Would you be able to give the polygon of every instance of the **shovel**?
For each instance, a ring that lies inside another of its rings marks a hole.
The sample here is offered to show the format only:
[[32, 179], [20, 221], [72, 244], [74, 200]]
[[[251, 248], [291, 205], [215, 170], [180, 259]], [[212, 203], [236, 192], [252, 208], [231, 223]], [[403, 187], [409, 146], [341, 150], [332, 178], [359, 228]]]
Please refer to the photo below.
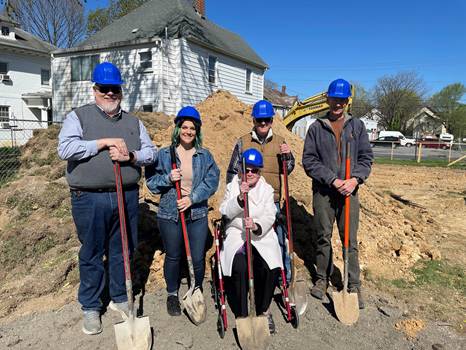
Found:
[[[344, 214], [344, 249], [343, 253], [344, 259], [344, 273], [343, 290], [339, 292], [333, 292], [332, 296], [335, 312], [338, 319], [345, 325], [351, 325], [358, 321], [359, 315], [359, 309], [357, 293], [348, 293], [348, 254], [349, 240], [350, 218], [350, 195], [345, 197]], [[345, 181], [351, 178], [350, 169], [351, 164], [350, 157], [350, 143], [348, 142], [346, 146], [346, 158]]]
[[[180, 211], [179, 213], [181, 222], [185, 248], [187, 259], [190, 281], [190, 286], [186, 294], [183, 296], [182, 301], [183, 306], [192, 322], [196, 325], [198, 325], [204, 322], [206, 318], [206, 308], [202, 292], [200, 287], [195, 287], [195, 278], [194, 271], [186, 225], [185, 218], [185, 213]], [[170, 146], [170, 150], [172, 169], [177, 169], [176, 154], [174, 146]], [[175, 183], [177, 194], [177, 198], [181, 200], [181, 192], [180, 181], [176, 181]]]
[[149, 317], [135, 317], [131, 275], [125, 216], [124, 200], [123, 196], [120, 164], [115, 161], [114, 167], [119, 215], [121, 239], [122, 243], [122, 251], [124, 262], [125, 281], [128, 304], [129, 314], [126, 319], [122, 322], [114, 325], [117, 346], [118, 350], [149, 350], [152, 345], [152, 336]]
[[305, 313], [307, 306], [307, 286], [305, 280], [297, 280], [295, 260], [296, 257], [294, 252], [293, 237], [289, 199], [288, 175], [287, 162], [287, 155], [282, 155], [282, 164], [284, 180], [285, 203], [288, 235], [288, 242], [287, 247], [290, 258], [291, 272], [291, 278], [288, 290], [289, 299], [292, 306], [292, 312], [297, 313], [297, 315], [295, 314], [294, 324], [296, 324], [296, 328], [299, 321], [299, 316]]
[[[270, 335], [267, 318], [263, 315], [259, 316], [255, 316], [256, 312], [255, 301], [254, 280], [252, 262], [251, 231], [246, 228], [246, 243], [247, 261], [248, 273], [249, 295], [249, 307], [248, 318], [236, 318], [236, 325], [238, 337], [242, 350], [263, 350], [268, 348], [270, 341]], [[249, 216], [248, 207], [248, 196], [246, 192], [243, 199], [244, 205], [244, 216], [245, 218]], [[242, 158], [243, 182], [246, 178], [245, 159]]]

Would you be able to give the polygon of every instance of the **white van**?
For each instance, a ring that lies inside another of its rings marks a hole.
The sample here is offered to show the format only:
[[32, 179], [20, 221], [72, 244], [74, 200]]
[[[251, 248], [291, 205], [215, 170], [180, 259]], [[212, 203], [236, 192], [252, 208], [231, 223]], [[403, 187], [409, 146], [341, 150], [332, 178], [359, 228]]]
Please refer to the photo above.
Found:
[[402, 146], [410, 147], [415, 145], [415, 139], [407, 138], [400, 132], [398, 131], [387, 131], [383, 130], [379, 132], [379, 138], [382, 137], [392, 136], [393, 137], [398, 137]]

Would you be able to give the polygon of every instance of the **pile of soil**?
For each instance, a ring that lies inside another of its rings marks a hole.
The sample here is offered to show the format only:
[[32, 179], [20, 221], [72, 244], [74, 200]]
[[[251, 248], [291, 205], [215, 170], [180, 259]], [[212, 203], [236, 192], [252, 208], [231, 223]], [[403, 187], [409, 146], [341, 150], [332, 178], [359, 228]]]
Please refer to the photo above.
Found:
[[[0, 189], [0, 263], [3, 267], [0, 271], [0, 318], [10, 315], [18, 315], [42, 308], [52, 308], [67, 303], [75, 298], [76, 287], [79, 282], [77, 263], [77, 253], [79, 246], [71, 216], [69, 194], [64, 174], [66, 163], [58, 159], [56, 154], [58, 127], [51, 127], [46, 130], [38, 130], [23, 149], [22, 165], [16, 179]], [[403, 203], [380, 191], [369, 182], [361, 188], [361, 221], [359, 233], [361, 265], [364, 271], [390, 278], [409, 276], [409, 269], [417, 259], [439, 259], [441, 254], [429, 243], [429, 236], [436, 227], [434, 220], [425, 209]], [[221, 179], [219, 189], [210, 202], [213, 209], [211, 217], [219, 217], [218, 208], [224, 192], [226, 171], [234, 145], [238, 137], [250, 131], [252, 124], [250, 114], [251, 106], [244, 104], [228, 92], [218, 91], [197, 105], [203, 120], [204, 145], [212, 152], [221, 171]], [[296, 167], [289, 179], [296, 251], [300, 258], [301, 272], [306, 274], [311, 270], [314, 256], [311, 231], [312, 215], [312, 200], [311, 181], [304, 172], [301, 162], [303, 142], [298, 136], [291, 134], [277, 116], [273, 125], [274, 132], [286, 138], [296, 157]], [[164, 255], [155, 220], [158, 198], [143, 190], [141, 194], [140, 244], [136, 261], [138, 265], [136, 280], [149, 289], [163, 288], [162, 268]], [[173, 118], [160, 113], [142, 113], [138, 116], [143, 120], [155, 144], [160, 147], [168, 145], [173, 128]], [[341, 245], [334, 234], [335, 251], [339, 253]]]

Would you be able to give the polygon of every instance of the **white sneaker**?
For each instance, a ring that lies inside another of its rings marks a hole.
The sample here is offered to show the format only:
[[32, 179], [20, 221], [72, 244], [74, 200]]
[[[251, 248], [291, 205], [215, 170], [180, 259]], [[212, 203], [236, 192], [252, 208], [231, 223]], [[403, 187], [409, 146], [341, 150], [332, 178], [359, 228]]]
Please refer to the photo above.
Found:
[[82, 330], [85, 334], [89, 335], [93, 335], [98, 334], [102, 332], [102, 326], [100, 316], [100, 312], [95, 310], [85, 310], [83, 313], [83, 323]]

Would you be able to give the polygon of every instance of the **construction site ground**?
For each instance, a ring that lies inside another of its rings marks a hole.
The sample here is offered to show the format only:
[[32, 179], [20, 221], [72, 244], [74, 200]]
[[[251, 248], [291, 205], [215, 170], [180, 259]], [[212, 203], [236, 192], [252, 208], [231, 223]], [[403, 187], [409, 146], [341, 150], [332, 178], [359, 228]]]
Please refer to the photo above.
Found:
[[[304, 349], [465, 349], [466, 281], [466, 172], [461, 169], [414, 167], [375, 164], [369, 181], [360, 189], [361, 209], [359, 236], [360, 261], [367, 305], [355, 327], [345, 327], [336, 320], [328, 300], [323, 303], [310, 297], [308, 309], [297, 330], [285, 323], [276, 304], [271, 307], [277, 326], [277, 334], [273, 336], [271, 348]], [[22, 151], [22, 164], [16, 179], [0, 188], [0, 332], [0, 349], [115, 349], [113, 326], [120, 318], [110, 311], [103, 316], [104, 332], [97, 336], [85, 336], [81, 331], [81, 314], [76, 298], [79, 277], [77, 259], [79, 247], [70, 213], [69, 191], [63, 175], [66, 165], [56, 155], [58, 128], [50, 128], [36, 133]], [[186, 317], [171, 318], [166, 314], [163, 274], [163, 249], [156, 225], [158, 197], [150, 194], [141, 183], [140, 244], [136, 255], [135, 284], [138, 293], [145, 286], [144, 313], [150, 317], [155, 337], [155, 349], [237, 349], [231, 326], [224, 340], [220, 339], [216, 331], [216, 313], [209, 291], [210, 272], [207, 267], [204, 293], [209, 309], [207, 322], [196, 328]], [[211, 200], [211, 218], [218, 217], [218, 207], [223, 195], [225, 173], [235, 139], [251, 129], [250, 108], [228, 93], [218, 91], [197, 106], [203, 117], [204, 145], [211, 150], [221, 170], [221, 182], [218, 192]], [[305, 175], [301, 162], [303, 141], [290, 133], [277, 118], [273, 126], [275, 132], [285, 137], [297, 158], [296, 167], [290, 177], [291, 204], [299, 273], [312, 286], [314, 251], [312, 240], [312, 195], [310, 179]], [[159, 113], [139, 114], [157, 146], [168, 145], [173, 127], [171, 118]], [[341, 244], [334, 233], [335, 265], [341, 269]], [[206, 256], [213, 252], [211, 247]]]

